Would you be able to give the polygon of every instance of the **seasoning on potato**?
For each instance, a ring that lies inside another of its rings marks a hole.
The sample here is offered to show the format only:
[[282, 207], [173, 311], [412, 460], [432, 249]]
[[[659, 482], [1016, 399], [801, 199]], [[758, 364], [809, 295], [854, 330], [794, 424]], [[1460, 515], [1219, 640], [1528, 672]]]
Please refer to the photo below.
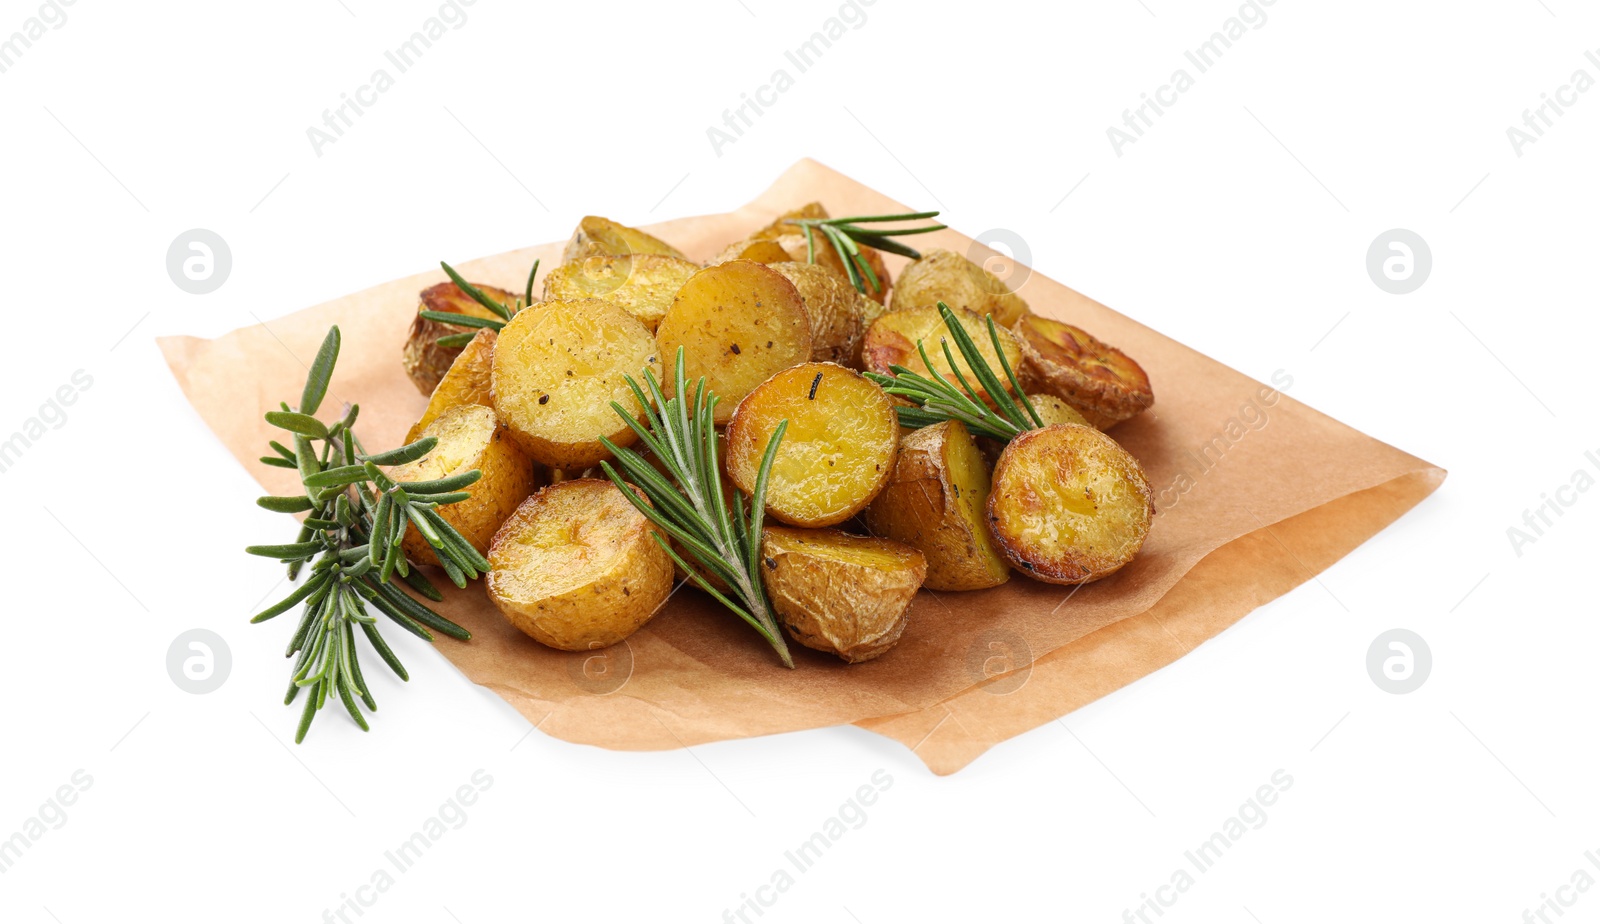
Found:
[[[943, 319], [936, 305], [896, 308], [873, 321], [863, 341], [862, 358], [865, 370], [887, 375], [891, 373], [891, 366], [898, 365], [920, 374], [927, 375], [929, 368], [917, 350], [917, 343], [921, 341], [934, 370], [959, 387], [950, 362], [940, 342], [947, 339]], [[980, 356], [995, 373], [997, 380], [1009, 387], [984, 319], [970, 310], [952, 308], [953, 313], [972, 340]], [[952, 341], [949, 355], [955, 359], [956, 367], [980, 400], [993, 405], [993, 400]], [[1021, 364], [1022, 354], [1012, 333], [998, 326], [996, 330], [1006, 360], [1015, 372]]]
[[[475, 318], [501, 320], [469, 296], [451, 281], [425, 288], [420, 294], [419, 314], [414, 318], [402, 350], [402, 362], [408, 376], [421, 394], [431, 395], [463, 348], [441, 346], [436, 342], [440, 337], [460, 333], [460, 329], [421, 317], [420, 312], [425, 310], [463, 315]], [[488, 297], [513, 308], [519, 303], [519, 295], [483, 284], [473, 284]]]
[[670, 595], [674, 583], [672, 559], [653, 537], [656, 530], [611, 481], [603, 479], [581, 479], [548, 486], [523, 502], [495, 535], [488, 554], [491, 567], [486, 579], [487, 594], [511, 624], [544, 645], [563, 650], [582, 651], [615, 644], [633, 633], [653, 616]]
[[1062, 398], [1098, 428], [1104, 429], [1135, 416], [1153, 404], [1153, 393], [1149, 379], [1142, 367], [1124, 352], [1104, 343], [1077, 327], [1049, 318], [1031, 315], [1019, 319], [1014, 329], [1024, 359], [1019, 378], [1026, 389], [1044, 391]]
[[1029, 312], [1027, 303], [994, 274], [960, 254], [948, 250], [937, 249], [928, 251], [905, 268], [896, 282], [891, 307], [896, 308], [936, 305], [940, 300], [953, 308], [964, 308], [979, 315], [992, 314], [999, 326], [1009, 328]]
[[422, 416], [409, 430], [405, 443], [411, 443], [420, 438], [421, 430], [450, 408], [466, 405], [492, 406], [491, 392], [492, 358], [497, 335], [494, 330], [485, 328], [479, 330], [461, 351], [431, 394], [429, 402]]
[[593, 465], [610, 455], [599, 439], [605, 435], [618, 445], [631, 445], [638, 437], [614, 412], [610, 402], [618, 402], [638, 419], [644, 411], [624, 376], [642, 379], [646, 368], [660, 375], [655, 339], [643, 323], [619, 306], [596, 299], [544, 301], [517, 314], [499, 333], [491, 365], [494, 408], [529, 457], [553, 468], [578, 469]]
[[984, 505], [990, 494], [990, 472], [981, 451], [964, 424], [951, 420], [913, 431], [901, 439], [895, 468], [887, 485], [867, 508], [863, 519], [871, 534], [902, 542], [923, 552], [927, 564], [926, 587], [941, 591], [979, 590], [1004, 584], [1012, 571], [990, 535]]
[[[435, 508], [441, 517], [458, 531], [480, 554], [486, 552], [497, 529], [535, 488], [536, 481], [531, 462], [510, 437], [490, 407], [468, 403], [448, 409], [420, 429], [415, 438], [433, 437], [438, 440], [433, 450], [421, 458], [391, 469], [388, 476], [399, 482], [431, 481], [480, 469], [482, 477], [470, 487], [470, 497]], [[433, 549], [414, 525], [409, 525], [402, 541], [402, 550], [411, 560], [431, 564], [439, 564]]]
[[892, 402], [879, 386], [850, 370], [832, 363], [808, 363], [778, 372], [741, 401], [727, 428], [726, 470], [733, 484], [747, 495], [753, 494], [766, 446], [780, 422], [788, 422], [768, 476], [765, 510], [773, 517], [795, 526], [822, 527], [844, 522], [871, 502], [892, 475], [900, 429]]
[[566, 263], [593, 255], [658, 254], [682, 260], [686, 259], [680, 251], [646, 232], [597, 216], [585, 216], [579, 223], [563, 252], [562, 262]]
[[1059, 424], [1023, 433], [1009, 443], [994, 471], [986, 509], [995, 540], [1014, 566], [1041, 581], [1059, 584], [1079, 584], [1107, 577], [1131, 561], [1145, 542], [1155, 511], [1152, 489], [1138, 461], [1112, 439], [1094, 428], [1070, 424]]
[[[758, 262], [738, 260], [701, 269], [683, 285], [655, 334], [662, 360], [673, 364], [679, 348], [684, 348], [686, 373], [690, 382], [705, 376], [707, 388], [721, 399], [715, 410], [714, 421], [719, 424], [729, 421], [738, 402], [774, 373], [809, 360], [812, 350], [810, 319], [799, 291], [781, 274]], [[669, 378], [663, 389], [667, 397], [674, 397], [675, 383]]]
[[885, 539], [852, 536], [837, 530], [812, 530], [769, 527], [763, 531], [761, 575], [777, 616], [794, 640], [810, 648], [836, 655], [848, 663], [857, 663], [880, 656], [899, 640], [907, 624], [910, 607], [927, 569], [921, 553], [908, 546]]
[[585, 257], [561, 265], [546, 275], [544, 291], [546, 300], [562, 300], [597, 298], [623, 307], [654, 332], [679, 289], [701, 267], [686, 260], [657, 254], [634, 253], [618, 255], [608, 254]]
[[792, 283], [800, 294], [811, 322], [812, 347], [811, 360], [821, 362], [831, 362], [849, 366], [857, 364], [869, 312], [868, 305], [876, 306], [836, 272], [815, 264], [792, 262], [777, 262], [768, 264]]

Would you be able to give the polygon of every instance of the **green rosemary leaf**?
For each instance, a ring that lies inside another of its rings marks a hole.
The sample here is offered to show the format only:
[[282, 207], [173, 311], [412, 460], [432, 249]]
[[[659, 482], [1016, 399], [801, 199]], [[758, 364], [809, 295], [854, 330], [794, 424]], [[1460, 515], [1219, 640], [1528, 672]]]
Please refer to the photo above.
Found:
[[383, 639], [374, 626], [363, 624], [361, 628], [363, 632], [383, 660], [402, 681], [409, 681], [409, 676], [402, 664]]
[[341, 335], [338, 326], [331, 326], [311, 366], [304, 388], [300, 404], [300, 412], [304, 415], [313, 415], [319, 407], [327, 391], [340, 349]]
[[344, 674], [337, 674], [335, 682], [339, 696], [347, 711], [363, 732], [370, 731], [368, 723], [357, 707], [351, 694]]
[[297, 588], [287, 597], [275, 604], [263, 610], [251, 618], [251, 624], [263, 622], [285, 612], [301, 601], [318, 591], [328, 580], [327, 574], [323, 574], [309, 580]]
[[408, 575], [404, 576], [405, 583], [429, 600], [436, 602], [442, 602], [444, 598], [442, 593], [419, 571], [413, 571]]
[[269, 466], [293, 469], [297, 467], [295, 463], [275, 456], [263, 456], [258, 459], [262, 463]]
[[524, 307], [534, 304], [532, 296], [534, 282], [540, 265], [540, 260], [536, 258], [533, 263], [527, 278], [524, 296]]
[[282, 444], [275, 440], [269, 440], [269, 446], [284, 459], [292, 463], [296, 462], [296, 456], [294, 452]]
[[425, 456], [434, 449], [438, 441], [437, 437], [428, 436], [398, 448], [377, 454], [361, 457], [361, 461], [383, 466], [393, 466], [412, 462]]
[[473, 340], [476, 334], [472, 332], [465, 332], [463, 333], [451, 334], [438, 337], [435, 342], [439, 346], [445, 348], [457, 348], [464, 347]]
[[420, 316], [426, 319], [459, 327], [476, 328], [487, 328], [498, 331], [504, 327], [504, 321], [454, 313], [425, 310], [419, 312]]
[[275, 411], [265, 413], [266, 421], [276, 427], [305, 436], [325, 440], [330, 436], [327, 427], [314, 417], [303, 413]]
[[253, 555], [284, 560], [308, 558], [325, 548], [324, 544], [320, 541], [310, 541], [287, 544], [267, 545], [254, 545], [246, 547], [246, 553]]
[[400, 485], [406, 494], [413, 497], [437, 494], [452, 493], [477, 482], [482, 476], [481, 470], [475, 469], [470, 471], [435, 480], [404, 483]]
[[[499, 316], [504, 320], [509, 320], [512, 314], [509, 308], [490, 298], [482, 291], [459, 275], [457, 271], [447, 263], [441, 261], [440, 265], [450, 279], [465, 293], [485, 308]], [[444, 323], [455, 323], [448, 321]]]

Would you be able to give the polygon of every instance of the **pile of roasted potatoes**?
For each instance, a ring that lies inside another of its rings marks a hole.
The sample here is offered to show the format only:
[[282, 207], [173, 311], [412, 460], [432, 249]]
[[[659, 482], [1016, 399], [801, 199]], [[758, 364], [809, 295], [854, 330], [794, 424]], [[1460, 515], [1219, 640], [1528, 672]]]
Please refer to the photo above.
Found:
[[[1106, 577], [1133, 560], [1146, 539], [1155, 510], [1150, 485], [1138, 462], [1104, 431], [1152, 406], [1151, 382], [1137, 361], [1075, 326], [1037, 314], [998, 277], [959, 253], [934, 249], [906, 265], [892, 283], [881, 254], [863, 246], [881, 287], [863, 294], [850, 282], [831, 247], [809, 247], [794, 218], [828, 218], [813, 202], [730, 244], [703, 266], [648, 233], [594, 216], [583, 218], [556, 266], [544, 278], [543, 298], [461, 347], [441, 347], [436, 340], [458, 330], [418, 316], [402, 351], [406, 372], [429, 401], [407, 440], [437, 436], [437, 446], [396, 478], [429, 479], [480, 469], [470, 498], [439, 510], [491, 562], [487, 593], [511, 623], [544, 645], [577, 652], [620, 642], [658, 613], [684, 576], [655, 537], [655, 527], [594, 467], [608, 456], [601, 437], [626, 447], [638, 439], [613, 408], [614, 401], [642, 420], [644, 409], [625, 379], [651, 371], [671, 395], [672, 363], [682, 347], [689, 382], [703, 377], [716, 395], [726, 489], [752, 494], [767, 442], [781, 421], [788, 423], [770, 471], [759, 569], [775, 613], [795, 642], [855, 663], [880, 656], [903, 635], [917, 590], [968, 591], [996, 587], [1018, 572], [1041, 582], [1078, 584]], [[937, 303], [950, 305], [988, 363], [999, 360], [983, 316], [994, 317], [1002, 353], [1046, 425], [999, 445], [953, 419], [912, 431], [899, 424], [894, 398], [860, 372], [890, 373], [892, 365], [928, 372], [916, 344], [925, 340], [933, 371], [977, 382], [958, 352], [954, 369], [938, 344], [944, 331]], [[423, 290], [420, 309], [482, 317], [490, 315], [452, 282]], [[413, 534], [405, 546], [424, 562], [432, 557], [426, 541]], [[515, 305], [515, 294], [480, 285], [489, 296]]]

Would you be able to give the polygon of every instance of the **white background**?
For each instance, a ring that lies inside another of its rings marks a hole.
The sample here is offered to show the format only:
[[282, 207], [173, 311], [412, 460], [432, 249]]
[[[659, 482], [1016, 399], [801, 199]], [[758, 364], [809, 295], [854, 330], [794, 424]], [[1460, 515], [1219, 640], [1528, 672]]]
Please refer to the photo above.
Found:
[[[715, 153], [706, 132], [839, 9], [833, 1], [561, 4], [484, 0], [319, 158], [305, 135], [439, 7], [430, 0], [294, 0], [273, 4], [78, 2], [0, 78], [8, 343], [0, 431], [19, 427], [79, 368], [94, 378], [67, 415], [4, 474], [7, 578], [0, 839], [18, 830], [80, 768], [94, 783], [0, 880], [0, 917], [9, 922], [322, 921], [481, 767], [494, 779], [475, 807], [358, 920], [484, 924], [509, 920], [721, 921], [880, 769], [893, 786], [759, 921], [1122, 920], [1281, 767], [1295, 782], [1254, 829], [1164, 915], [1162, 922], [1519, 921], [1600, 850], [1595, 774], [1594, 567], [1600, 492], [1588, 492], [1519, 556], [1506, 534], [1600, 449], [1594, 406], [1597, 91], [1586, 94], [1518, 157], [1505, 132], [1600, 49], [1600, 16], [1576, 0], [1475, 3], [1281, 0], [1121, 158], [1105, 135], [1238, 8], [1233, 2], [943, 3], [880, 0], [735, 143]], [[1295, 397], [1452, 471], [1439, 493], [1336, 566], [1155, 676], [999, 747], [953, 777], [935, 778], [902, 746], [850, 727], [650, 754], [615, 753], [551, 740], [412, 639], [397, 641], [413, 682], [375, 681], [381, 711], [369, 736], [330, 710], [301, 747], [288, 743], [299, 710], [281, 707], [287, 623], [245, 624], [279, 575], [239, 549], [284, 538], [282, 517], [253, 508], [257, 487], [188, 409], [152, 342], [161, 333], [216, 335], [434, 265], [562, 238], [590, 211], [632, 223], [732, 209], [809, 155], [973, 234], [1000, 227], [1022, 235], [1037, 269], [1260, 379], [1285, 369]], [[232, 277], [210, 296], [181, 293], [164, 270], [168, 243], [195, 226], [217, 231], [232, 245]], [[1382, 693], [1366, 675], [1367, 646], [1393, 626], [1420, 632], [1434, 654], [1431, 678], [1410, 696]], [[220, 632], [233, 652], [232, 676], [212, 695], [182, 693], [166, 675], [167, 645], [195, 626]], [[1385, 295], [1364, 269], [1369, 243], [1399, 226], [1432, 245], [1432, 277], [1413, 295]], [[24, 24], [38, 3], [4, 0], [0, 36]], [[1600, 916], [1600, 892], [1568, 892], [1577, 921]]]

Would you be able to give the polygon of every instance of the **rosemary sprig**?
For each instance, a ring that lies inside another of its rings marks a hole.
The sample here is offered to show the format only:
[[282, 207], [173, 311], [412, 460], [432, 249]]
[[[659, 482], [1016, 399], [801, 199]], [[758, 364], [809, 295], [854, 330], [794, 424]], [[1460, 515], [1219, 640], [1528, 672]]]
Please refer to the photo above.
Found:
[[[1023, 390], [1003, 350], [993, 317], [985, 314], [988, 331], [1003, 372], [1020, 402], [1011, 396], [950, 308], [940, 300], [938, 307], [949, 338], [940, 335], [939, 344], [959, 385], [959, 389], [933, 367], [922, 340], [917, 342], [917, 350], [929, 374], [924, 375], [899, 365], [890, 366], [892, 375], [870, 372], [863, 373], [890, 394], [903, 397], [915, 403], [917, 407], [897, 407], [902, 426], [921, 427], [952, 419], [961, 421], [974, 433], [1006, 442], [1023, 432], [1044, 426], [1042, 420]], [[963, 375], [950, 348], [950, 339], [954, 342], [985, 393], [993, 398], [996, 407], [991, 408], [981, 400]]]
[[669, 472], [670, 480], [637, 453], [601, 438], [617, 463], [601, 462], [602, 470], [644, 516], [677, 542], [737, 599], [732, 599], [680, 556], [669, 541], [658, 532], [653, 537], [695, 582], [764, 637], [787, 668], [794, 665], [760, 577], [759, 564], [766, 489], [771, 468], [788, 421], [781, 422], [768, 442], [748, 509], [740, 492], [733, 492], [731, 511], [722, 489], [722, 470], [713, 413], [719, 399], [707, 389], [704, 377], [698, 380], [690, 402], [684, 364], [684, 349], [680, 346], [676, 358], [674, 399], [665, 398], [651, 370], [645, 372], [648, 395], [631, 376], [625, 378], [646, 413], [648, 428], [616, 401], [611, 406]]
[[418, 460], [433, 449], [438, 440], [431, 436], [387, 452], [367, 454], [353, 431], [360, 407], [351, 405], [343, 418], [328, 425], [314, 416], [327, 391], [340, 347], [340, 330], [332, 326], [308, 374], [298, 411], [284, 404], [265, 419], [292, 435], [293, 449], [272, 440], [274, 455], [261, 457], [265, 464], [299, 470], [302, 494], [258, 498], [258, 506], [278, 512], [307, 514], [293, 543], [247, 547], [246, 552], [286, 563], [291, 581], [309, 564], [309, 578], [285, 598], [252, 617], [251, 623], [266, 621], [304, 602], [304, 609], [285, 656], [297, 658], [284, 704], [292, 703], [304, 687], [307, 697], [295, 741], [303, 741], [313, 718], [331, 696], [337, 696], [362, 731], [370, 727], [355, 701], [358, 696], [370, 712], [377, 706], [362, 675], [355, 638], [358, 627], [379, 656], [404, 681], [409, 675], [379, 633], [368, 604], [421, 639], [432, 641], [431, 629], [465, 641], [471, 634], [392, 584], [395, 574], [429, 600], [443, 600], [441, 593], [406, 559], [399, 546], [412, 523], [435, 551], [448, 576], [459, 587], [489, 568], [489, 563], [437, 512], [439, 507], [466, 498], [462, 490], [482, 476], [477, 470], [433, 481], [397, 483], [378, 468]]
[[449, 312], [423, 310], [418, 313], [423, 318], [447, 325], [469, 328], [467, 332], [445, 335], [437, 338], [436, 343], [443, 347], [464, 347], [475, 335], [476, 329], [487, 328], [500, 331], [511, 317], [533, 303], [532, 294], [534, 280], [541, 262], [535, 258], [527, 280], [523, 296], [510, 306], [491, 298], [480, 289], [464, 279], [453, 267], [442, 261], [440, 265], [453, 283], [472, 299], [494, 314], [497, 318], [481, 318]]
[[822, 219], [789, 219], [787, 223], [799, 226], [806, 234], [808, 262], [816, 263], [816, 236], [819, 232], [834, 249], [855, 288], [862, 293], [867, 293], [866, 285], [870, 283], [873, 291], [881, 293], [884, 287], [869, 263], [860, 252], [859, 244], [915, 259], [921, 258], [920, 252], [892, 238], [942, 230], [946, 227], [943, 223], [906, 228], [865, 228], [860, 225], [904, 221], [918, 221], [937, 217], [939, 211], [929, 211], [887, 215], [857, 216]]

